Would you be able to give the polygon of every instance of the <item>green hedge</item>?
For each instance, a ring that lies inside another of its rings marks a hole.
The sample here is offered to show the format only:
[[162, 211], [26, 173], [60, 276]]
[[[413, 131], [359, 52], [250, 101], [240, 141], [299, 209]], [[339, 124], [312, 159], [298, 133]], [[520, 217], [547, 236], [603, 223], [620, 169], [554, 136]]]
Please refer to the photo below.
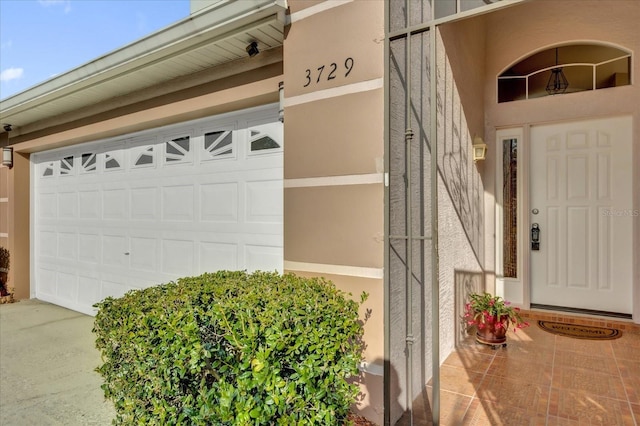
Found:
[[113, 424], [163, 425], [176, 424], [212, 425], [285, 424], [343, 424], [358, 393], [358, 386], [346, 380], [357, 375], [362, 349], [362, 323], [358, 319], [358, 304], [327, 280], [303, 278], [291, 274], [230, 272], [222, 271], [128, 293], [120, 299], [108, 298], [94, 306], [99, 308], [93, 331], [97, 334], [96, 346], [101, 351], [104, 364], [96, 369], [106, 380], [102, 386], [106, 397], [114, 402], [118, 414]]

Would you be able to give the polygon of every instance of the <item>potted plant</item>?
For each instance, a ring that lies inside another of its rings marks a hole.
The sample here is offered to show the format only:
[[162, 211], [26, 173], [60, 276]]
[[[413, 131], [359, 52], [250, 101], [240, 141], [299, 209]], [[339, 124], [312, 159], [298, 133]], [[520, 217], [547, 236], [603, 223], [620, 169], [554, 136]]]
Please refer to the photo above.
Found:
[[500, 297], [486, 292], [482, 293], [471, 293], [469, 296], [469, 301], [465, 306], [464, 319], [468, 327], [476, 327], [476, 341], [480, 343], [490, 345], [495, 348], [500, 345], [506, 346], [506, 333], [511, 326], [514, 332], [529, 325], [520, 315], [520, 309], [516, 307], [512, 307], [509, 302]]
[[7, 286], [8, 275], [10, 263], [10, 255], [8, 249], [0, 246], [0, 297], [8, 296], [9, 294]]

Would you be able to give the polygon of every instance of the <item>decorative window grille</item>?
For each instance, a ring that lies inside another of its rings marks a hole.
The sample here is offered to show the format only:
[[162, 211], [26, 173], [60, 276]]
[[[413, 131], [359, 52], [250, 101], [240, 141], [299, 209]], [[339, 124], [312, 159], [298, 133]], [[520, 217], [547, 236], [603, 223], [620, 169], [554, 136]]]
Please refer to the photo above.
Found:
[[44, 170], [42, 174], [43, 177], [50, 177], [54, 176], [55, 172], [55, 164], [54, 162], [50, 162], [44, 166]]
[[629, 85], [631, 81], [631, 54], [622, 50], [609, 46], [590, 44], [577, 44], [550, 48], [533, 54], [511, 66], [500, 75], [497, 80], [499, 103], [537, 98], [554, 95], [547, 92], [546, 88], [554, 71], [561, 70], [568, 82], [568, 86], [563, 93], [573, 93]]
[[176, 163], [183, 162], [187, 161], [190, 150], [190, 136], [184, 136], [170, 140], [165, 143], [165, 163]]
[[81, 155], [81, 168], [82, 172], [86, 173], [95, 172], [97, 168], [97, 159], [95, 153], [86, 153]]
[[233, 155], [233, 131], [219, 131], [209, 132], [204, 134], [204, 150], [209, 159], [224, 157], [228, 157]]
[[251, 146], [251, 152], [270, 150], [278, 149], [282, 146], [272, 138], [265, 132], [257, 130], [252, 129], [251, 132], [250, 142]]
[[139, 166], [144, 166], [153, 165], [154, 161], [153, 148], [153, 146], [149, 146], [151, 147], [147, 147], [144, 151], [140, 153], [134, 163], [134, 167]]
[[111, 154], [105, 154], [105, 169], [108, 170], [116, 170], [121, 168], [121, 165], [119, 159], [117, 159], [115, 155]]
[[73, 170], [74, 161], [74, 157], [72, 156], [68, 156], [60, 160], [60, 175], [63, 176], [72, 174]]

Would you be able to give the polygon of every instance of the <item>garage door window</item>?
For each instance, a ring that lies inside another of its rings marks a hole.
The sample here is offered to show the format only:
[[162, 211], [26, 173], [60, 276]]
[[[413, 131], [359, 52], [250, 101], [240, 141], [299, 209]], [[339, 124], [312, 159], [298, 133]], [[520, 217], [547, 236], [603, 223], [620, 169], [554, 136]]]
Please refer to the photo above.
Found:
[[165, 163], [179, 163], [190, 162], [190, 151], [191, 145], [189, 136], [183, 136], [166, 141], [165, 146]]
[[250, 130], [250, 148], [252, 154], [260, 154], [273, 152], [281, 150], [281, 145], [275, 139], [281, 140], [282, 138], [277, 136], [276, 134], [280, 129], [272, 123], [256, 127], [252, 127]]
[[147, 147], [143, 152], [139, 154], [134, 164], [134, 167], [138, 166], [142, 166], [153, 165], [154, 163], [153, 150], [153, 146], [149, 147]]
[[69, 175], [73, 173], [74, 158], [73, 156], [69, 156], [60, 160], [60, 175], [63, 176]]
[[209, 132], [204, 134], [204, 150], [208, 159], [223, 158], [233, 156], [233, 138], [232, 131], [219, 131]]
[[81, 159], [81, 169], [83, 173], [90, 173], [95, 172], [97, 167], [95, 166], [97, 165], [96, 154], [94, 153], [83, 153]]
[[114, 171], [122, 169], [122, 150], [116, 150], [105, 153], [104, 160], [104, 167], [105, 171]]
[[54, 176], [54, 166], [55, 166], [54, 162], [49, 162], [44, 165], [44, 170], [42, 174], [43, 177], [50, 177]]

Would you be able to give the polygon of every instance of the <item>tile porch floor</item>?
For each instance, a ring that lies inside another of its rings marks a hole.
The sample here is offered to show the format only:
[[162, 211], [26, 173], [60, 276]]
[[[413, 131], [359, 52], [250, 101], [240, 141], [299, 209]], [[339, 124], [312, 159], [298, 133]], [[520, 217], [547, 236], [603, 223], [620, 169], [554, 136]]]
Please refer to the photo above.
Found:
[[[450, 355], [441, 367], [440, 425], [506, 425], [511, 426], [536, 425], [603, 425], [607, 426], [640, 425], [640, 326], [626, 322], [541, 312], [524, 312], [531, 327], [508, 333], [508, 347], [494, 350], [471, 339], [460, 344], [458, 350]], [[596, 341], [557, 336], [541, 330], [537, 324], [537, 319], [552, 320], [587, 325], [615, 325], [624, 332], [622, 337], [614, 340]], [[428, 400], [414, 402], [414, 425], [432, 424]], [[408, 420], [404, 417], [396, 425], [406, 425]], [[431, 399], [431, 387], [427, 386], [429, 397]]]

